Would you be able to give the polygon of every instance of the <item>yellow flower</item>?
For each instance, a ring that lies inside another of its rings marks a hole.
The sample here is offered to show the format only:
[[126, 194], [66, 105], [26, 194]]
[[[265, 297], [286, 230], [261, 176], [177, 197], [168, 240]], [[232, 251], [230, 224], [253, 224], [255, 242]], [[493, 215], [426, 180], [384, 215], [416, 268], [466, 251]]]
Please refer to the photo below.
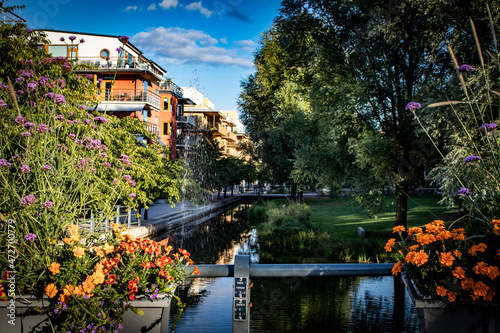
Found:
[[60, 264], [58, 263], [53, 262], [51, 265], [50, 269], [49, 269], [52, 274], [55, 275], [58, 273], [59, 273]]
[[97, 247], [94, 247], [92, 248], [95, 253], [100, 257], [105, 257], [105, 254], [102, 248], [95, 246]]
[[107, 243], [103, 246], [103, 248], [106, 254], [112, 253], [114, 250], [114, 246]]
[[68, 230], [69, 228], [70, 235], [77, 235], [79, 231], [79, 226], [77, 225], [70, 225], [72, 224], [68, 225]]
[[58, 291], [56, 287], [53, 283], [49, 284], [48, 284], [45, 289], [45, 293], [49, 298], [53, 298], [57, 293]]
[[85, 249], [79, 246], [74, 246], [73, 248], [73, 252], [75, 257], [79, 258], [83, 256], [85, 252]]

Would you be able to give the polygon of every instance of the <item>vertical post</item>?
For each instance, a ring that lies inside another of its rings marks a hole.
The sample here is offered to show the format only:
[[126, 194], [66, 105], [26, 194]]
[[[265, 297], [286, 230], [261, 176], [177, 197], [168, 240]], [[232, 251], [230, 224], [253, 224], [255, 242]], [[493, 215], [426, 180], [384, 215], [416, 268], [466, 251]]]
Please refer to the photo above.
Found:
[[233, 296], [233, 333], [248, 333], [250, 325], [250, 313], [249, 309], [250, 295], [250, 281], [249, 277], [250, 263], [249, 255], [236, 255], [234, 262], [234, 273]]
[[131, 208], [129, 207], [127, 211], [127, 228], [130, 229], [131, 227]]
[[89, 211], [91, 212], [90, 221], [91, 219], [90, 228], [91, 229], [90, 231], [92, 234], [95, 230], [94, 231], [95, 227], [95, 223], [94, 218], [93, 211]]
[[120, 206], [116, 206], [117, 209], [115, 219], [115, 223], [119, 224], [120, 222]]

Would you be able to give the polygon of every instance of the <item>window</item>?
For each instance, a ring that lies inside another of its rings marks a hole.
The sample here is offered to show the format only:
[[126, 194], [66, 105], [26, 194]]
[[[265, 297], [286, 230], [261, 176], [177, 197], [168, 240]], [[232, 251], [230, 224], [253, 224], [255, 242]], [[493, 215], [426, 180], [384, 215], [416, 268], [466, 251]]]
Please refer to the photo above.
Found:
[[177, 117], [181, 117], [182, 115], [182, 105], [178, 105], [177, 108]]
[[167, 111], [168, 109], [169, 102], [169, 98], [167, 97], [165, 97], [163, 103], [163, 110]]
[[110, 55], [110, 51], [107, 49], [102, 49], [100, 53], [100, 57], [104, 59], [108, 58]]
[[165, 135], [169, 136], [171, 132], [171, 126], [170, 122], [164, 122], [163, 125], [163, 135]]
[[143, 88], [144, 90], [148, 90], [149, 84], [149, 82], [148, 81], [144, 81], [143, 84]]
[[67, 58], [68, 56], [68, 49], [67, 45], [49, 45], [48, 52], [54, 57], [62, 56], [63, 57]]

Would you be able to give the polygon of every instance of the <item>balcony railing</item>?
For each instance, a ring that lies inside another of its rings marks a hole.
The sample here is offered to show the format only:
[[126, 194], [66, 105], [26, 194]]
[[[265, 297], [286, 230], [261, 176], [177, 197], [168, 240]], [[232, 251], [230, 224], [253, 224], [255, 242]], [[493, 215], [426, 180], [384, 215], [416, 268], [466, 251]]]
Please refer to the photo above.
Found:
[[150, 64], [152, 63], [136, 58], [110, 57], [110, 59], [106, 60], [100, 57], [79, 57], [76, 61], [76, 70], [84, 70], [88, 69], [93, 70], [124, 69], [134, 69], [148, 71], [152, 72], [156, 76], [161, 79], [163, 78], [163, 73]]
[[10, 25], [14, 25], [20, 23], [25, 23], [26, 21], [22, 18], [15, 14], [10, 12], [4, 12], [2, 16], [2, 23]]
[[233, 141], [237, 141], [237, 135], [235, 133], [228, 131], [227, 135], [227, 139], [228, 138]]
[[177, 118], [177, 122], [179, 123], [183, 123], [190, 124], [193, 126], [196, 126], [195, 117], [193, 116], [181, 116]]
[[227, 131], [226, 127], [225, 127], [221, 124], [220, 123], [216, 123], [216, 128], [217, 132], [218, 132], [223, 136], [227, 136]]
[[157, 125], [153, 123], [145, 122], [143, 122], [144, 125], [146, 130], [151, 133], [158, 135], [160, 134], [158, 125]]
[[147, 90], [114, 90], [108, 89], [103, 91], [102, 90], [98, 92], [98, 98], [100, 101], [133, 102], [144, 102], [161, 109], [160, 97], [157, 95]]
[[162, 83], [160, 86], [161, 89], [169, 90], [171, 91], [179, 97], [183, 97], [183, 89], [179, 86], [176, 84], [172, 82], [167, 80], [167, 81]]

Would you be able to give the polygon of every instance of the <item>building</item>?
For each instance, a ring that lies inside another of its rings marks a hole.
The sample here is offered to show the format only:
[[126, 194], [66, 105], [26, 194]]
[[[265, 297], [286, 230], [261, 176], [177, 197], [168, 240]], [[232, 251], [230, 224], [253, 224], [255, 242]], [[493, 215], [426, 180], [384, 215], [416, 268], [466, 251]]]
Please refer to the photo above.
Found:
[[162, 143], [170, 148], [170, 157], [175, 160], [177, 148], [177, 115], [182, 113], [183, 104], [194, 104], [183, 97], [182, 89], [170, 80], [166, 79], [167, 71], [153, 61], [146, 58], [140, 50], [128, 41], [128, 37], [55, 30], [43, 30], [49, 42], [45, 47], [46, 51], [54, 56], [63, 56], [75, 62], [75, 72], [85, 75], [92, 75], [98, 90], [98, 96], [99, 103], [97, 110], [120, 118], [133, 117], [141, 121], [149, 133], [158, 137]]

